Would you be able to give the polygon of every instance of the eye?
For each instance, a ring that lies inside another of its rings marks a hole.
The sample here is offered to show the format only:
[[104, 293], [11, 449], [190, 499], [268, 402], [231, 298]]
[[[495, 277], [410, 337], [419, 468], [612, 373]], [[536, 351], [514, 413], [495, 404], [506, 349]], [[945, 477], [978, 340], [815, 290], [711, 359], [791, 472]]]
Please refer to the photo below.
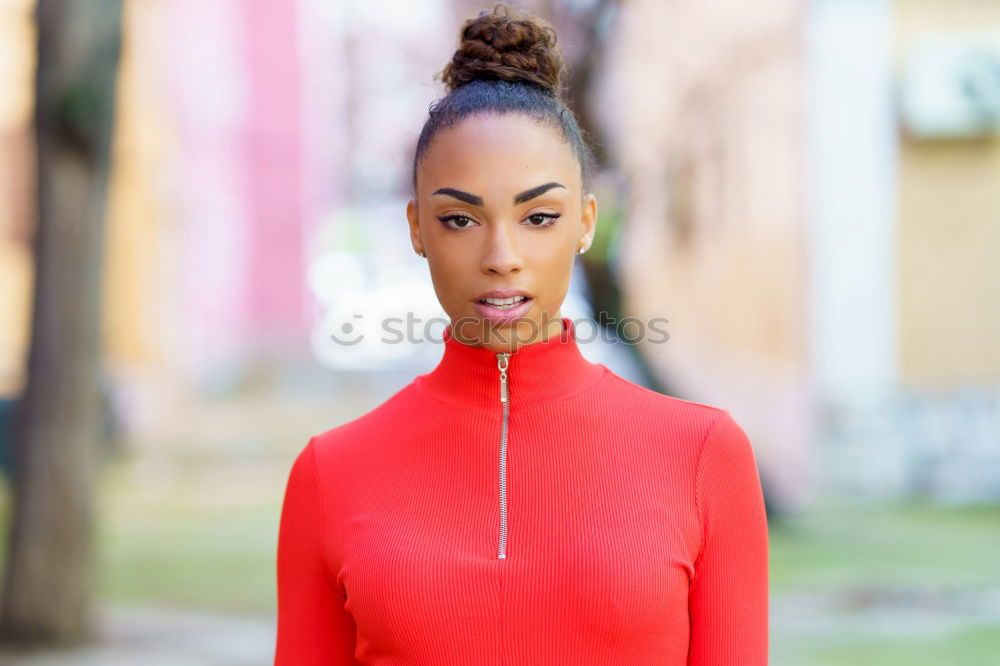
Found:
[[[457, 230], [466, 229], [476, 224], [472, 219], [466, 216], [465, 215], [457, 215], [444, 216], [438, 218], [447, 228]], [[454, 220], [455, 225], [448, 224]]]
[[555, 224], [556, 219], [560, 217], [560, 214], [542, 213], [536, 213], [531, 215], [526, 219], [531, 220], [540, 220], [538, 224], [532, 223], [527, 226], [533, 226], [537, 228], [544, 228], [549, 227]]

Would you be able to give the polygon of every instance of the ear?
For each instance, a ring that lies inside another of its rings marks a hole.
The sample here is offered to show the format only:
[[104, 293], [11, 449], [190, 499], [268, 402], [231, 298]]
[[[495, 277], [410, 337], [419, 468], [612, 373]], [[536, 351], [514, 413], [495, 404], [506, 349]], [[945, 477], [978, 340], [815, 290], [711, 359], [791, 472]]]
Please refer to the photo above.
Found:
[[418, 253], [424, 251], [420, 235], [419, 222], [417, 207], [417, 203], [415, 198], [411, 198], [407, 203], [406, 212], [409, 228], [411, 241], [414, 251]]
[[579, 240], [577, 246], [585, 250], [590, 248], [595, 234], [597, 219], [597, 202], [594, 194], [588, 193], [584, 198], [581, 214], [581, 235]]

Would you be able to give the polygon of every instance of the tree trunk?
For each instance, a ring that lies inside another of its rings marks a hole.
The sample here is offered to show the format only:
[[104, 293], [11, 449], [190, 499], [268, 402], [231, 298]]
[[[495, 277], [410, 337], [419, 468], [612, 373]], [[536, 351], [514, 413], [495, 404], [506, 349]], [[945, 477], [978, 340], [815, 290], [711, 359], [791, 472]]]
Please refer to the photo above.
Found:
[[0, 629], [2, 640], [13, 643], [71, 644], [87, 641], [93, 634], [91, 607], [94, 575], [94, 494], [99, 426], [100, 303], [104, 242], [104, 223], [115, 87], [120, 40], [121, 0], [40, 0], [37, 9], [37, 56], [35, 125], [37, 160], [37, 221], [34, 240], [35, 282], [27, 381], [15, 417], [13, 497]]

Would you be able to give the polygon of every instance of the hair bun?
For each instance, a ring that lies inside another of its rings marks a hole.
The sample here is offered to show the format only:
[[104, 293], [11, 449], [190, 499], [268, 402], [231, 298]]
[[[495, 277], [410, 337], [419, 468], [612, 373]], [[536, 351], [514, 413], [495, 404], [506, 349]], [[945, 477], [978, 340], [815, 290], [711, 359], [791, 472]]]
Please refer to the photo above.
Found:
[[439, 73], [449, 92], [476, 79], [499, 79], [532, 83], [557, 96], [562, 94], [564, 60], [557, 42], [556, 30], [548, 23], [537, 17], [523, 14], [500, 2], [490, 10], [482, 10], [477, 17], [467, 20], [461, 29], [461, 44], [448, 65]]

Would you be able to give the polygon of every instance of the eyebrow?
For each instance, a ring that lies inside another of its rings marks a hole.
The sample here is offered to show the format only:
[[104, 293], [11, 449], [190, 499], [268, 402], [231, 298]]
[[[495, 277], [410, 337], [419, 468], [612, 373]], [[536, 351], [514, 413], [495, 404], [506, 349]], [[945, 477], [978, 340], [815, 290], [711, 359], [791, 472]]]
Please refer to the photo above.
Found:
[[[445, 195], [453, 197], [471, 205], [482, 207], [485, 203], [481, 196], [462, 191], [454, 188], [445, 187], [437, 190], [432, 194], [437, 195]], [[514, 204], [519, 204], [527, 201], [539, 196], [549, 190], [556, 187], [565, 188], [565, 186], [556, 182], [550, 182], [528, 189], [514, 196]]]

